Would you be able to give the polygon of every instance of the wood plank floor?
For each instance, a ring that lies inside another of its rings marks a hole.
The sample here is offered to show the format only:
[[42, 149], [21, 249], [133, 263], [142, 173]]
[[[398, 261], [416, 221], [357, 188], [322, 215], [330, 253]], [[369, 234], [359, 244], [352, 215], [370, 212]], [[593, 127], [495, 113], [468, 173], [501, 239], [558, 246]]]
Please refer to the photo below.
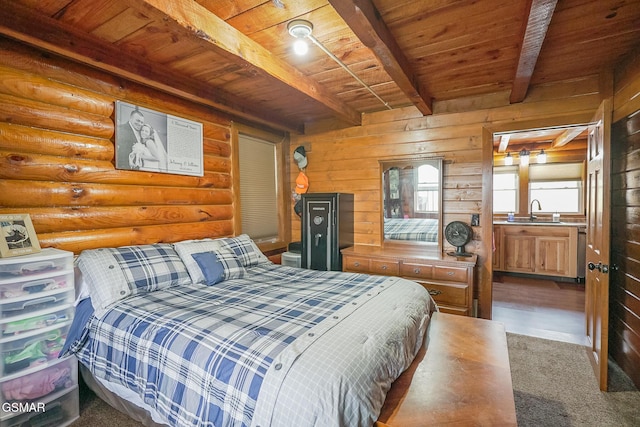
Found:
[[518, 334], [578, 344], [586, 344], [584, 307], [585, 299], [584, 285], [571, 282], [558, 282], [551, 280], [507, 275], [494, 272], [493, 291], [493, 320], [504, 323], [506, 331]]

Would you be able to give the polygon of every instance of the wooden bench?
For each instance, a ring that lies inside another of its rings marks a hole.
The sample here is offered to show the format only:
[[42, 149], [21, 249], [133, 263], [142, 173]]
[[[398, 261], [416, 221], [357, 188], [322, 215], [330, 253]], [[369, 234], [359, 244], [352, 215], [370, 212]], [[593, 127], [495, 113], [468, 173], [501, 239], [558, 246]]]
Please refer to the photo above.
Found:
[[447, 425], [504, 426], [516, 426], [517, 424], [505, 329], [501, 323], [487, 320], [441, 313], [435, 313], [428, 331], [426, 342], [409, 368], [393, 383], [375, 427], [414, 427]]

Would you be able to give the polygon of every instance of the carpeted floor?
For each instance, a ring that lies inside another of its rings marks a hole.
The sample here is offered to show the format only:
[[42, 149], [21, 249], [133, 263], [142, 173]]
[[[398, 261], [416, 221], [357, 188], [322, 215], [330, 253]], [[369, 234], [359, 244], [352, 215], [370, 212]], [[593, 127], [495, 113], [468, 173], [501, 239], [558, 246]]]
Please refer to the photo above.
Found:
[[578, 345], [513, 334], [507, 334], [518, 425], [522, 427], [552, 426], [556, 427], [573, 426], [613, 427], [632, 426], [640, 426], [640, 393], [626, 375], [613, 363], [609, 363], [609, 391], [604, 393], [599, 390], [598, 384], [589, 362], [585, 347]]
[[[622, 371], [614, 364], [609, 364], [610, 391], [606, 393], [600, 392], [583, 346], [508, 333], [507, 335], [517, 416], [519, 427], [570, 427], [610, 427], [640, 426], [640, 393]], [[130, 427], [141, 427], [141, 425], [108, 406], [85, 387], [80, 388], [80, 419], [70, 426], [75, 427], [98, 427], [107, 426]]]

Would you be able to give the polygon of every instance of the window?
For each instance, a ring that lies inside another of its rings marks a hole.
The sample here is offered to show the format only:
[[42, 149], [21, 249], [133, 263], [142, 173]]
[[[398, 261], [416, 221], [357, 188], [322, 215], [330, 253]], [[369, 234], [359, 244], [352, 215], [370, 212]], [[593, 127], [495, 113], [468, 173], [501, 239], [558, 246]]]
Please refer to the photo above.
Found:
[[431, 165], [422, 165], [418, 167], [418, 172], [416, 175], [416, 182], [415, 186], [416, 190], [416, 195], [415, 199], [416, 207], [415, 206], [416, 212], [427, 213], [439, 212], [439, 169]]
[[498, 213], [517, 212], [518, 200], [519, 173], [517, 166], [511, 166], [507, 167], [494, 167], [493, 184], [493, 208], [494, 212]]
[[276, 241], [280, 235], [279, 231], [278, 196], [278, 144], [270, 141], [240, 133], [238, 137], [238, 158], [239, 162], [241, 222], [242, 232], [247, 234], [256, 241]]
[[582, 185], [583, 167], [583, 163], [556, 163], [552, 164], [531, 165], [529, 172], [529, 200], [539, 199], [541, 206], [541, 211], [549, 213], [557, 212], [564, 213], [579, 213], [583, 212], [583, 190]]

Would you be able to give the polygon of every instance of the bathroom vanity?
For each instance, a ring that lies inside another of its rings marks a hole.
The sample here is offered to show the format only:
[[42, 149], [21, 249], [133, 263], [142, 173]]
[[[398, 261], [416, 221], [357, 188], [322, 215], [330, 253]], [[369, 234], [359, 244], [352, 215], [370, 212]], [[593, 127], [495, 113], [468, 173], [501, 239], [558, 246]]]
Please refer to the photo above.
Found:
[[512, 222], [504, 221], [495, 221], [494, 226], [494, 246], [493, 267], [494, 271], [531, 274], [579, 279], [584, 276], [584, 245], [579, 244], [585, 228], [585, 223], [517, 221]]

